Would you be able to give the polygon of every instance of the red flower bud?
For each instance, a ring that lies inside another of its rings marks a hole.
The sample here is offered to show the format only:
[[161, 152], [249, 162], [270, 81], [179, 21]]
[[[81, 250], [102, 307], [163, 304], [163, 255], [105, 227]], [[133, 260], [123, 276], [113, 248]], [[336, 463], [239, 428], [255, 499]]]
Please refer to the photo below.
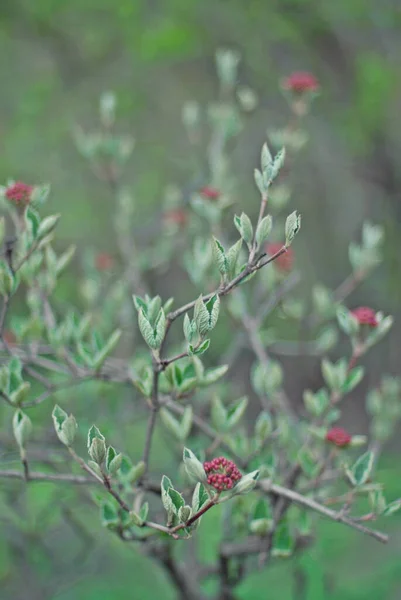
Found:
[[[274, 263], [279, 270], [284, 272], [288, 272], [292, 270], [294, 261], [294, 254], [290, 246], [284, 253], [274, 260]], [[270, 256], [274, 256], [278, 252], [281, 250], [284, 244], [280, 243], [268, 243], [265, 249], [267, 254]]]
[[7, 188], [5, 192], [5, 197], [12, 202], [18, 205], [28, 205], [31, 199], [31, 195], [33, 190], [33, 186], [26, 184], [22, 182], [17, 182]]
[[5, 343], [10, 346], [14, 345], [17, 341], [17, 339], [14, 333], [10, 330], [6, 329], [3, 333], [3, 336], [2, 336]]
[[207, 475], [207, 483], [213, 487], [219, 492], [231, 489], [235, 484], [238, 481], [242, 478], [242, 475], [233, 461], [228, 460], [224, 457], [213, 458], [210, 462], [205, 462], [203, 466]]
[[187, 214], [185, 210], [181, 209], [172, 209], [163, 214], [163, 221], [167, 224], [175, 224], [180, 226], [184, 226], [187, 221]]
[[282, 87], [287, 90], [300, 94], [301, 93], [318, 91], [317, 90], [321, 87], [316, 77], [312, 74], [308, 72], [294, 72], [289, 76], [285, 78], [282, 82]]
[[208, 186], [204, 186], [199, 191], [200, 195], [210, 200], [217, 200], [220, 196], [221, 195], [219, 191], [215, 188]]
[[378, 322], [376, 318], [376, 315], [374, 310], [368, 307], [359, 307], [359, 308], [352, 310], [351, 313], [357, 320], [360, 325], [367, 325], [371, 327], [378, 327]]
[[345, 447], [349, 445], [352, 439], [351, 435], [347, 431], [342, 428], [338, 427], [333, 427], [327, 432], [326, 437], [326, 441], [331, 443], [339, 447]]
[[99, 253], [95, 258], [95, 266], [97, 270], [102, 271], [106, 271], [111, 269], [114, 265], [114, 260], [110, 254], [106, 253]]

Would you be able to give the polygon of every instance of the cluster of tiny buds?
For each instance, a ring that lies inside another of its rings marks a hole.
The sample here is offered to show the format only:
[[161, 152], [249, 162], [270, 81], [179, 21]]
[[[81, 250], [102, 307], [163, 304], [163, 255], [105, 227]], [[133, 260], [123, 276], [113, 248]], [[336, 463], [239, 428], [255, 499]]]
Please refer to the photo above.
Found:
[[33, 186], [26, 184], [22, 182], [17, 182], [7, 188], [5, 192], [6, 198], [17, 205], [21, 204], [26, 205], [30, 203], [31, 195], [33, 190]]
[[356, 319], [360, 325], [366, 325], [370, 327], [377, 327], [379, 323], [376, 317], [376, 314], [374, 310], [368, 307], [360, 307], [351, 311], [351, 313]]
[[237, 482], [242, 478], [242, 475], [233, 461], [231, 461], [223, 457], [215, 458], [209, 462], [205, 462], [203, 466], [206, 474], [207, 474], [207, 483], [220, 492], [232, 489]]
[[348, 447], [352, 440], [352, 437], [345, 429], [338, 427], [332, 427], [326, 434], [326, 441], [335, 445], [340, 448]]

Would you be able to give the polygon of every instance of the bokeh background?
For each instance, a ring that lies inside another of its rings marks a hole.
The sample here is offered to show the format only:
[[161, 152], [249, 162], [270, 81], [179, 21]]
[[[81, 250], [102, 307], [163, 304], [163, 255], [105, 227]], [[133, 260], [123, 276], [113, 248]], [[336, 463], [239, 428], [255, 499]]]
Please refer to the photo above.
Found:
[[[137, 139], [134, 155], [124, 174], [124, 183], [134, 194], [144, 241], [168, 183], [184, 185], [191, 170], [187, 138], [180, 118], [183, 103], [194, 98], [205, 104], [216, 95], [215, 50], [224, 46], [241, 51], [240, 82], [255, 89], [260, 103], [249, 115], [231, 155], [240, 184], [235, 193], [241, 208], [256, 214], [257, 205], [252, 175], [268, 127], [281, 127], [288, 117], [288, 108], [278, 88], [280, 78], [296, 70], [309, 70], [318, 77], [323, 90], [306, 122], [311, 139], [296, 163], [294, 205], [303, 215], [303, 229], [296, 246], [297, 263], [305, 290], [317, 278], [334, 287], [349, 273], [347, 251], [349, 240], [357, 238], [364, 218], [383, 224], [386, 230], [385, 263], [352, 295], [351, 305], [368, 304], [395, 316], [395, 325], [388, 339], [367, 357], [368, 373], [365, 386], [376, 383], [382, 370], [399, 375], [399, 347], [401, 339], [400, 301], [401, 129], [401, 12], [398, 0], [270, 0], [51, 0], [2, 0], [0, 7], [0, 182], [12, 178], [30, 182], [52, 182], [49, 212], [62, 212], [58, 241], [60, 249], [73, 242], [81, 249], [88, 243], [101, 252], [117, 252], [111, 229], [113, 206], [108, 188], [94, 178], [75, 149], [72, 132], [77, 123], [90, 129], [96, 121], [99, 95], [105, 90], [114, 89], [119, 101], [119, 127]], [[75, 492], [48, 484], [27, 487], [0, 480], [0, 597], [6, 600], [121, 600], [174, 599], [174, 594], [164, 574], [135, 548], [124, 545], [99, 527], [98, 518], [85, 502], [76, 506]], [[246, 580], [237, 594], [243, 600], [278, 598], [285, 600], [395, 600], [401, 597], [401, 521], [395, 517], [392, 523], [392, 542], [385, 548], [331, 523], [320, 523], [318, 544], [296, 559], [283, 562]], [[292, 374], [288, 385], [295, 402], [300, 402], [302, 388], [319, 384], [318, 362], [283, 361]], [[382, 456], [380, 476], [387, 484], [389, 498], [401, 496], [399, 455], [400, 445], [397, 438]], [[362, 387], [344, 413], [348, 426], [362, 433], [367, 427]], [[100, 399], [80, 399], [105, 420], [114, 418], [111, 400], [105, 391]], [[210, 515], [202, 537], [202, 555], [208, 560], [216, 544], [213, 522], [219, 515]], [[132, 452], [137, 451], [143, 439], [142, 423], [131, 423]], [[157, 441], [154, 460], [165, 460], [162, 436]], [[160, 292], [155, 282], [150, 282], [154, 293]]]

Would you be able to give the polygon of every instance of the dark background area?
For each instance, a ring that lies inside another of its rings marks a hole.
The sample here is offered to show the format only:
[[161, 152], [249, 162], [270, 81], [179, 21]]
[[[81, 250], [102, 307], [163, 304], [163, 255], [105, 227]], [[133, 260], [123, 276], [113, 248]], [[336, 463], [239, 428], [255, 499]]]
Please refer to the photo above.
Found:
[[[72, 132], [77, 123], [89, 129], [96, 123], [98, 98], [103, 90], [114, 89], [119, 101], [119, 127], [137, 139], [133, 156], [123, 178], [137, 202], [139, 239], [147, 244], [152, 235], [151, 224], [168, 184], [185, 185], [191, 171], [186, 135], [180, 118], [183, 103], [194, 98], [205, 104], [216, 94], [217, 84], [214, 63], [215, 50], [223, 45], [241, 51], [240, 82], [256, 90], [260, 105], [249, 114], [231, 155], [240, 185], [235, 192], [238, 207], [246, 210], [248, 199], [255, 195], [252, 173], [268, 130], [284, 126], [289, 110], [277, 86], [280, 78], [295, 70], [309, 70], [317, 76], [323, 90], [305, 124], [311, 139], [297, 160], [291, 177], [294, 186], [293, 205], [303, 214], [303, 228], [295, 249], [304, 291], [317, 279], [334, 288], [349, 273], [348, 243], [358, 238], [364, 218], [385, 225], [385, 263], [351, 296], [350, 307], [366, 304], [396, 316], [391, 335], [367, 357], [367, 380], [346, 406], [343, 419], [362, 434], [368, 426], [363, 404], [366, 386], [376, 384], [382, 371], [400, 375], [399, 348], [401, 337], [400, 310], [401, 100], [401, 9], [397, 0], [323, 0], [201, 0], [2, 0], [0, 7], [0, 182], [13, 178], [34, 183], [48, 181], [53, 185], [48, 211], [62, 213], [57, 244], [63, 248], [73, 241], [80, 249], [89, 243], [100, 251], [117, 252], [110, 225], [114, 210], [107, 187], [94, 179], [74, 147]], [[136, 549], [123, 545], [99, 527], [97, 516], [85, 501], [76, 507], [75, 492], [49, 484], [23, 489], [0, 480], [0, 526], [0, 587], [8, 590], [3, 598], [75, 600], [174, 598], [164, 575]], [[299, 559], [282, 562], [271, 570], [254, 575], [241, 588], [239, 597], [248, 600], [270, 597], [265, 590], [276, 590], [271, 598], [295, 599], [288, 574], [303, 566], [307, 600], [401, 599], [401, 570], [398, 559], [401, 540], [400, 523], [394, 518], [391, 544], [384, 549], [333, 524], [321, 523], [319, 543]], [[319, 384], [319, 361], [301, 362], [287, 357], [288, 390], [295, 403], [301, 401], [303, 388]], [[401, 494], [397, 438], [382, 458], [380, 474], [394, 498]], [[213, 555], [213, 522], [211, 514], [202, 536], [205, 557]], [[132, 453], [143, 441], [142, 423], [132, 423]], [[164, 292], [165, 281], [149, 281], [154, 293]], [[163, 465], [163, 437], [159, 438], [155, 453]], [[114, 413], [103, 396], [102, 419]], [[16, 513], [8, 507], [17, 498], [20, 510]], [[86, 535], [73, 521], [86, 523]]]

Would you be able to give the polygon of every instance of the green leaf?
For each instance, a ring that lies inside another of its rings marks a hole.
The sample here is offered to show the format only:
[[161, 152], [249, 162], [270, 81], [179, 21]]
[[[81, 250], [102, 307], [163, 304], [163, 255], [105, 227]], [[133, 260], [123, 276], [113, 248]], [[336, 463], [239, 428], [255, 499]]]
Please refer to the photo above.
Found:
[[320, 469], [320, 465], [319, 463], [311, 452], [311, 451], [306, 448], [302, 448], [298, 453], [298, 460], [301, 467], [306, 476], [312, 478], [316, 477], [318, 474]]
[[209, 316], [208, 326], [210, 330], [214, 328], [218, 320], [220, 303], [220, 299], [218, 294], [214, 294], [212, 297], [205, 305], [208, 312]]
[[228, 417], [226, 408], [224, 406], [221, 400], [218, 396], [215, 396], [212, 401], [211, 406], [211, 420], [213, 425], [218, 431], [222, 431], [226, 429]]
[[145, 301], [143, 299], [136, 295], [133, 295], [133, 299], [135, 307], [138, 312], [138, 313], [142, 310], [146, 316], [147, 312], [147, 305]]
[[104, 441], [106, 439], [105, 438], [101, 433], [98, 428], [94, 425], [92, 425], [88, 433], [87, 445], [88, 449], [89, 449], [94, 439], [97, 438]]
[[359, 324], [356, 318], [352, 315], [350, 311], [344, 307], [338, 307], [336, 314], [338, 323], [341, 330], [346, 334], [350, 336], [353, 336], [357, 334], [359, 329]]
[[255, 423], [255, 438], [259, 447], [263, 445], [263, 444], [270, 435], [273, 429], [273, 425], [271, 415], [266, 411], [262, 411], [259, 415]]
[[224, 248], [217, 238], [213, 237], [212, 246], [212, 252], [214, 261], [216, 264], [220, 273], [224, 275], [228, 272], [229, 264], [225, 252]]
[[234, 487], [233, 492], [235, 495], [240, 494], [244, 494], [248, 493], [254, 489], [257, 483], [260, 474], [260, 470], [256, 470], [243, 476]]
[[275, 179], [278, 174], [284, 163], [285, 157], [285, 148], [283, 147], [276, 155], [271, 169], [270, 176], [270, 183]]
[[268, 238], [272, 229], [272, 218], [270, 215], [266, 215], [261, 221], [258, 226], [256, 231], [255, 238], [258, 248], [260, 248]]
[[155, 335], [154, 330], [146, 316], [142, 308], [138, 314], [138, 322], [139, 328], [143, 338], [149, 347], [153, 349], [157, 349], [158, 347], [155, 340]]
[[189, 405], [185, 407], [180, 427], [181, 431], [181, 440], [184, 441], [189, 435], [192, 427], [193, 419], [193, 411], [192, 406]]
[[195, 347], [191, 345], [189, 347], [189, 353], [192, 355], [200, 355], [207, 351], [210, 345], [210, 339], [205, 339], [200, 345]]
[[161, 345], [164, 339], [165, 334], [166, 330], [166, 317], [163, 309], [161, 308], [156, 319], [154, 337], [157, 350]]
[[243, 416], [245, 412], [248, 403], [248, 399], [246, 396], [237, 400], [228, 407], [227, 414], [227, 427], [231, 428], [237, 425]]
[[181, 524], [182, 523], [187, 523], [187, 522], [191, 516], [192, 512], [191, 507], [186, 505], [182, 507], [181, 507], [178, 512], [178, 518]]
[[122, 334], [122, 330], [115, 330], [104, 345], [101, 349], [95, 356], [93, 360], [93, 367], [98, 370], [103, 364], [110, 353], [114, 350], [118, 343]]
[[188, 313], [186, 313], [184, 319], [183, 325], [184, 335], [186, 340], [190, 345], [197, 333], [197, 329], [196, 325], [195, 320], [191, 321], [189, 317]]
[[192, 502], [192, 507], [193, 513], [197, 512], [208, 502], [209, 498], [205, 487], [202, 483], [198, 482], [193, 493]]
[[261, 195], [264, 196], [267, 194], [268, 185], [266, 185], [265, 181], [261, 172], [257, 169], [255, 169], [254, 172], [254, 179], [257, 187]]
[[72, 445], [74, 440], [77, 428], [77, 424], [75, 419], [72, 414], [68, 416], [66, 412], [61, 409], [57, 404], [53, 409], [52, 416], [54, 425], [56, 433], [60, 441], [68, 447]]
[[286, 241], [285, 245], [288, 246], [292, 243], [296, 235], [299, 231], [301, 226], [301, 216], [295, 211], [289, 215], [286, 220], [285, 227], [285, 235]]
[[180, 508], [184, 506], [185, 502], [183, 497], [178, 491], [171, 487], [170, 487], [167, 492], [171, 500], [172, 504], [173, 505], [175, 514], [178, 515]]
[[104, 502], [101, 506], [100, 511], [101, 509], [101, 517], [102, 525], [106, 527], [113, 528], [119, 524], [119, 519], [118, 514], [116, 508], [112, 504], [108, 502]]
[[351, 370], [351, 372], [349, 373], [345, 382], [343, 385], [342, 390], [343, 393], [348, 393], [352, 391], [360, 382], [363, 378], [365, 370], [363, 366], [358, 366]]
[[221, 366], [210, 369], [207, 371], [202, 381], [203, 386], [204, 385], [209, 385], [214, 383], [224, 376], [228, 370], [229, 366], [227, 365], [221, 365]]
[[203, 301], [203, 296], [201, 295], [197, 300], [194, 307], [194, 318], [197, 328], [199, 332], [202, 336], [206, 334], [209, 330], [209, 320], [210, 316], [205, 304]]
[[24, 449], [32, 431], [32, 423], [29, 417], [19, 409], [14, 413], [13, 422], [13, 431], [15, 439], [20, 449]]
[[162, 421], [164, 425], [178, 440], [182, 441], [181, 434], [181, 426], [177, 419], [166, 409], [162, 408], [160, 411], [160, 416]]
[[330, 400], [329, 395], [326, 389], [322, 387], [318, 392], [314, 393], [309, 390], [305, 390], [303, 394], [303, 398], [306, 408], [312, 415], [317, 416], [321, 416], [325, 412], [329, 405]]
[[60, 218], [60, 214], [56, 214], [58, 215], [52, 215], [47, 217], [41, 222], [37, 231], [37, 236], [38, 238], [42, 238], [44, 237], [53, 231], [57, 224]]
[[240, 234], [242, 238], [246, 243], [248, 247], [251, 245], [253, 238], [253, 227], [250, 218], [243, 212], [240, 217], [235, 216], [234, 223]]
[[149, 506], [148, 502], [145, 502], [141, 507], [141, 508], [139, 512], [139, 516], [143, 522], [145, 522], [147, 518], [149, 511]]
[[386, 506], [382, 513], [385, 516], [389, 516], [397, 512], [401, 509], [401, 498], [397, 500], [392, 502]]
[[242, 247], [242, 238], [241, 238], [232, 246], [231, 246], [227, 253], [226, 257], [227, 265], [227, 270], [231, 276], [235, 275], [238, 258]]
[[115, 475], [121, 466], [123, 457], [122, 454], [116, 452], [114, 448], [110, 446], [107, 451], [106, 460], [106, 466], [107, 470], [110, 475]]
[[206, 482], [207, 478], [203, 465], [196, 457], [192, 451], [188, 448], [184, 448], [183, 455], [184, 466], [187, 474], [189, 478], [195, 481]]
[[277, 557], [290, 557], [293, 551], [295, 543], [289, 525], [287, 521], [282, 521], [277, 527], [274, 536], [273, 541], [272, 552], [272, 556]]
[[359, 486], [365, 484], [370, 477], [374, 464], [374, 452], [368, 451], [358, 458], [354, 464], [349, 472], [347, 472], [353, 485]]
[[62, 409], [57, 405], [55, 405], [53, 410], [52, 412], [52, 416], [54, 424], [56, 431], [60, 430], [63, 423], [67, 418], [68, 414]]
[[25, 213], [25, 218], [27, 222], [29, 225], [32, 235], [34, 239], [37, 237], [40, 224], [40, 217], [38, 212], [30, 206], [28, 206]]

